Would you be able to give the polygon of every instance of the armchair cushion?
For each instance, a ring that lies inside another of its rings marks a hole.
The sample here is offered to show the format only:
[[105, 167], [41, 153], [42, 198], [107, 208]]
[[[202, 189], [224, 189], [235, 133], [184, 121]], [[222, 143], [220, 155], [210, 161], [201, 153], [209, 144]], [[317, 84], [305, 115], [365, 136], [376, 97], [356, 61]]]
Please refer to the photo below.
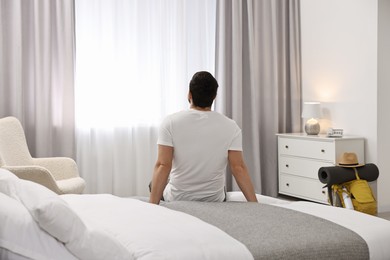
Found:
[[85, 187], [85, 180], [79, 177], [73, 177], [75, 178], [66, 179], [57, 181], [56, 183], [61, 191], [62, 194], [70, 194], [72, 193], [77, 194], [81, 194], [83, 191]]
[[10, 171], [20, 178], [20, 179], [29, 180], [42, 185], [48, 188], [54, 192], [58, 194], [65, 194], [72, 193], [79, 194], [83, 191], [85, 187], [85, 182], [83, 178], [77, 177], [56, 181], [49, 171], [45, 168], [40, 166], [3, 166], [2, 168]]
[[53, 176], [56, 181], [75, 177], [78, 177], [78, 170], [76, 162], [72, 159], [67, 157], [49, 157], [47, 158], [32, 158], [32, 161], [34, 165], [43, 167], [47, 169]]

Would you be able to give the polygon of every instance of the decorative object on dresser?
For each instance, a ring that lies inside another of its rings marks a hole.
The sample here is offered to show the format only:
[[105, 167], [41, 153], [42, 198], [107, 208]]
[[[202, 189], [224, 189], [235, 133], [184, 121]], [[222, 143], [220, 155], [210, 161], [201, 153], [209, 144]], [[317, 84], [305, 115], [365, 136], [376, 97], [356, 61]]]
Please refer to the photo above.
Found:
[[327, 131], [327, 136], [330, 137], [342, 137], [343, 135], [343, 129], [328, 128]]
[[278, 140], [278, 167], [279, 189], [279, 194], [286, 195], [312, 201], [328, 204], [328, 191], [320, 181], [318, 177], [318, 172], [321, 167], [330, 166], [336, 166], [341, 155], [346, 152], [354, 152], [358, 157], [360, 162], [364, 163], [365, 159], [364, 154], [364, 138], [353, 136], [345, 136], [336, 138], [328, 137], [325, 135], [307, 135], [303, 133], [287, 133], [283, 134], [277, 134]]
[[302, 114], [302, 118], [307, 119], [306, 123], [305, 124], [305, 132], [309, 135], [318, 135], [320, 132], [320, 125], [318, 121], [318, 120], [321, 116], [321, 112], [320, 103], [318, 102], [304, 102], [303, 107]]

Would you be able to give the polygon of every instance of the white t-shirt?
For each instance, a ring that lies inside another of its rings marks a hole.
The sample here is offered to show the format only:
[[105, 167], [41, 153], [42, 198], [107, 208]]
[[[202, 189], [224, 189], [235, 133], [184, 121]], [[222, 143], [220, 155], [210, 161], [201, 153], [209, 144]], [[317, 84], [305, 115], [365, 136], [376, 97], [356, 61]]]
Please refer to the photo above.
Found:
[[166, 117], [163, 121], [159, 131], [158, 144], [173, 147], [173, 162], [169, 182], [165, 188], [163, 196], [166, 201], [186, 200], [209, 201], [223, 201], [225, 197], [224, 187], [225, 183], [225, 173], [228, 160], [228, 150], [235, 150], [242, 151], [242, 139], [241, 130], [234, 121], [219, 113], [212, 111], [200, 111], [191, 109], [176, 113]]

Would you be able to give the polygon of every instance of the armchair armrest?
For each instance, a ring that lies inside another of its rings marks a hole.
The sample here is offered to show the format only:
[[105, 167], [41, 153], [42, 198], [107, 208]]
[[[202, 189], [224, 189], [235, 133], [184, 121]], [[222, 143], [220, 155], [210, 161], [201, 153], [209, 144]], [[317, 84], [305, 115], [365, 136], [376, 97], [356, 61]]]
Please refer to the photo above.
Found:
[[78, 169], [77, 166], [76, 162], [72, 159], [67, 157], [52, 157], [48, 158], [32, 158], [33, 162], [34, 165], [43, 167], [47, 169], [53, 175], [55, 180], [61, 180], [70, 178], [79, 177]]
[[38, 166], [3, 166], [2, 168], [9, 170], [21, 179], [32, 181], [40, 184], [48, 188], [54, 192], [58, 194], [62, 193], [58, 187], [55, 180], [48, 170], [42, 167]]

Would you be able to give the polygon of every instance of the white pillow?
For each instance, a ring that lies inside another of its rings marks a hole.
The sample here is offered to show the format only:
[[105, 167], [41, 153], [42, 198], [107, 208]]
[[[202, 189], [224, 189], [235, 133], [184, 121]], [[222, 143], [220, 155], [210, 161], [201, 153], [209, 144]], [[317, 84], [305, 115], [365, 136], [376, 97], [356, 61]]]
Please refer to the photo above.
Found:
[[34, 182], [23, 180], [19, 180], [16, 197], [21, 200], [21, 201], [41, 227], [60, 241], [66, 244], [75, 240], [84, 235], [87, 231], [86, 226], [76, 213], [70, 208], [68, 204], [55, 193], [47, 188]]
[[0, 168], [0, 180], [11, 179], [20, 179], [17, 176], [8, 170]]
[[7, 194], [14, 194], [16, 193], [14, 185], [9, 185], [9, 181], [6, 180], [18, 180], [19, 178], [14, 174], [7, 170], [0, 168], [0, 192]]
[[7, 176], [0, 180], [0, 192], [4, 192], [9, 196], [23, 203], [26, 208], [30, 213], [41, 228], [60, 241], [64, 243], [67, 248], [76, 256], [81, 259], [116, 259], [114, 257], [126, 255], [127, 259], [131, 259], [127, 250], [115, 238], [104, 232], [97, 229], [89, 230], [80, 218], [69, 206], [66, 202], [55, 193], [42, 185], [33, 182]]
[[15, 178], [8, 176], [8, 178], [3, 177], [0, 183], [0, 191], [17, 200], [23, 203], [24, 205], [39, 225], [50, 234], [65, 244], [83, 235], [86, 231], [86, 227], [82, 221], [74, 211], [69, 207], [67, 203], [60, 198], [56, 193], [41, 185], [33, 182]]
[[[14, 253], [30, 259], [49, 260], [53, 259], [76, 260], [76, 259], [65, 247], [62, 243], [58, 241], [40, 228], [23, 204], [16, 200], [0, 192], [0, 221], [1, 225], [0, 240], [0, 247]], [[3, 181], [1, 178], [0, 183]]]

